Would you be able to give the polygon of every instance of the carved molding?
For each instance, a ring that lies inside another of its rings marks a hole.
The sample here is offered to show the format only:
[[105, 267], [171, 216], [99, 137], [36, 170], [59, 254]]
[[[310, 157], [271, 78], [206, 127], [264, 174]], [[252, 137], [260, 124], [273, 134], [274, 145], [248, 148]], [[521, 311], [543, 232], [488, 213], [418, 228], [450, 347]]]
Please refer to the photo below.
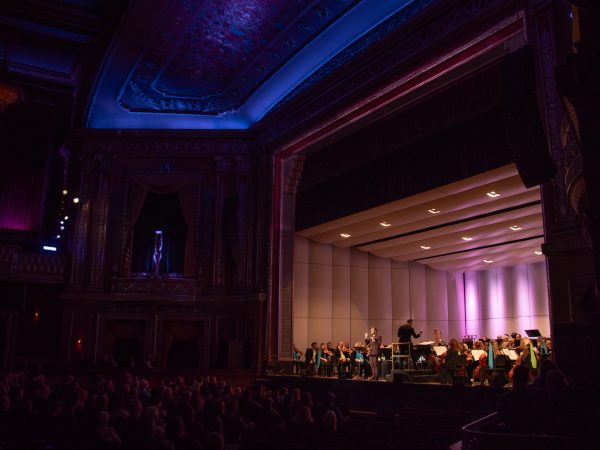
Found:
[[84, 153], [92, 154], [113, 153], [125, 153], [129, 155], [144, 156], [150, 153], [163, 153], [167, 152], [179, 154], [202, 156], [227, 155], [245, 155], [251, 153], [254, 146], [252, 141], [243, 139], [225, 139], [183, 140], [175, 138], [171, 140], [164, 140], [164, 137], [155, 139], [141, 136], [139, 139], [128, 139], [117, 136], [105, 139], [89, 138], [85, 139], [83, 146]]
[[552, 242], [543, 243], [542, 248], [543, 254], [549, 257], [557, 256], [565, 252], [576, 251], [585, 249], [585, 250], [589, 251], [589, 248], [584, 238], [579, 236], [568, 239], [559, 240]]
[[295, 195], [301, 179], [303, 168], [304, 168], [305, 156], [301, 155], [295, 155], [295, 156], [288, 158], [285, 163], [286, 166], [285, 171], [285, 193], [288, 194]]
[[59, 284], [64, 282], [65, 274], [66, 259], [64, 255], [22, 253], [20, 246], [0, 244], [0, 279], [9, 279], [15, 281], [28, 281], [44, 283]]
[[[504, 0], [471, 0], [456, 3], [456, 7], [451, 8], [432, 22], [420, 28], [373, 59], [368, 64], [364, 64], [334, 84], [308, 98], [292, 112], [274, 123], [266, 129], [263, 138], [265, 142], [272, 141], [299, 126], [304, 122], [354, 94], [369, 84], [375, 79], [382, 77], [387, 73], [398, 70], [409, 60], [427, 49], [447, 40], [449, 35], [461, 27], [465, 27], [499, 8], [515, 3]], [[389, 19], [363, 38], [354, 43], [309, 77], [275, 106], [274, 110], [289, 102], [303, 91], [307, 91], [339, 70], [346, 64], [353, 60], [374, 41], [380, 41], [408, 19], [401, 14]]]
[[174, 278], [160, 277], [157, 278], [145, 277], [143, 278], [116, 278], [111, 280], [111, 292], [114, 294], [145, 294], [153, 297], [164, 297], [167, 301], [170, 299], [183, 300], [181, 299], [195, 300], [197, 291], [197, 283], [195, 279]]

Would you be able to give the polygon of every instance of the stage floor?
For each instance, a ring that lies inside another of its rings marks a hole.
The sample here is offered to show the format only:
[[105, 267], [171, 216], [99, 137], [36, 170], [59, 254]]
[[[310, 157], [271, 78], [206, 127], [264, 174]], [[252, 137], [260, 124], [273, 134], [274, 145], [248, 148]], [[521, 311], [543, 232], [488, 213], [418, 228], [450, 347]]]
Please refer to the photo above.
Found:
[[311, 392], [315, 402], [320, 401], [327, 392], [334, 392], [339, 403], [343, 403], [352, 410], [376, 412], [382, 410], [395, 411], [402, 407], [409, 407], [421, 409], [435, 409], [448, 410], [459, 409], [469, 411], [473, 413], [495, 411], [499, 395], [507, 392], [509, 388], [502, 388], [498, 389], [487, 386], [474, 385], [443, 385], [436, 381], [422, 382], [394, 382], [378, 380], [365, 380], [361, 378], [347, 379], [339, 379], [335, 377], [308, 377], [293, 375], [270, 375], [264, 378], [257, 378], [257, 382], [266, 384], [272, 388], [285, 386], [289, 388], [298, 388]]

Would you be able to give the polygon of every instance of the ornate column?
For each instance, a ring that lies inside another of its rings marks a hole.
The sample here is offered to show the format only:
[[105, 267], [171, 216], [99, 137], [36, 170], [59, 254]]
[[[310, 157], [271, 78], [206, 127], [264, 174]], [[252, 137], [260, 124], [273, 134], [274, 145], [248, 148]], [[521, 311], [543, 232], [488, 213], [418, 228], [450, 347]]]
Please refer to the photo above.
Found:
[[82, 200], [80, 204], [76, 219], [69, 217], [74, 223], [74, 229], [72, 235], [72, 252], [70, 282], [70, 290], [82, 290], [87, 281], [86, 278], [86, 265], [88, 242], [88, 234], [90, 226], [91, 214], [91, 206], [93, 190], [94, 176], [94, 161], [88, 155], [81, 157], [81, 170], [79, 194]]
[[92, 246], [90, 258], [90, 288], [94, 290], [102, 290], [106, 281], [106, 268], [107, 234], [110, 188], [110, 177], [112, 162], [109, 158], [97, 157], [97, 175], [94, 204], [91, 222], [92, 226], [90, 234]]
[[225, 259], [223, 243], [223, 225], [222, 220], [224, 203], [227, 193], [227, 185], [228, 173], [231, 169], [231, 159], [225, 156], [215, 156], [216, 174], [215, 186], [216, 194], [215, 200], [214, 219], [213, 254], [212, 289], [217, 291], [225, 288]]
[[273, 209], [272, 224], [270, 290], [269, 296], [268, 355], [269, 362], [291, 357], [292, 345], [292, 310], [293, 254], [295, 227], [295, 198], [303, 167], [305, 158], [298, 154], [287, 157], [280, 155], [274, 155]]
[[597, 175], [597, 153], [600, 148], [600, 66], [600, 3], [583, 0], [571, 0], [572, 7], [570, 13], [573, 20], [571, 52], [567, 56], [565, 63], [559, 69], [559, 87], [568, 116], [568, 126], [571, 131], [572, 162], [568, 168], [568, 177], [569, 199], [585, 227], [586, 235], [594, 255], [596, 282], [596, 292], [600, 275], [600, 208], [595, 207], [600, 199], [600, 180]]
[[[590, 300], [594, 286], [594, 259], [590, 248], [581, 232], [581, 228], [570, 197], [577, 177], [573, 177], [573, 164], [577, 157], [572, 138], [573, 130], [565, 105], [559, 94], [555, 68], [566, 60], [565, 41], [569, 41], [570, 17], [569, 10], [565, 2], [554, 0], [537, 0], [528, 2], [526, 17], [529, 43], [533, 46], [536, 56], [538, 98], [551, 155], [557, 169], [554, 179], [542, 185], [542, 196], [544, 209], [545, 241], [543, 251], [547, 258], [549, 283], [550, 313], [555, 359], [559, 366], [573, 378], [589, 372], [582, 365], [586, 362], [588, 345], [592, 345], [592, 336], [589, 322], [593, 315]], [[590, 378], [581, 381], [590, 382]]]
[[239, 246], [239, 252], [235, 277], [234, 284], [236, 287], [245, 288], [248, 286], [247, 274], [248, 256], [251, 252], [251, 248], [248, 248], [248, 238], [247, 234], [249, 217], [249, 209], [248, 205], [249, 197], [249, 172], [251, 163], [248, 157], [236, 156], [234, 159], [234, 167], [236, 178], [236, 188], [238, 200], [238, 205], [236, 217], [236, 229], [237, 239]]

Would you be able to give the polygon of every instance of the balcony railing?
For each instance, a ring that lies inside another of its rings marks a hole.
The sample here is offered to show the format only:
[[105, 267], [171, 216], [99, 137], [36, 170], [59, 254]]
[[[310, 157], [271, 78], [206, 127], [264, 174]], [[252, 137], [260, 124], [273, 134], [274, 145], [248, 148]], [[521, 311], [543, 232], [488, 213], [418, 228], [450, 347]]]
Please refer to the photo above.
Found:
[[[549, 450], [596, 449], [600, 448], [600, 439], [592, 437], [574, 436], [513, 434], [503, 431], [498, 413], [494, 413], [466, 425], [461, 429], [462, 439], [462, 450], [490, 450], [521, 449], [534, 450], [540, 449]], [[532, 416], [531, 420], [539, 419]]]
[[65, 274], [65, 264], [66, 260], [64, 256], [53, 254], [46, 254], [24, 253], [19, 245], [14, 245], [0, 244], [0, 279], [7, 279], [15, 281], [27, 281], [45, 283], [59, 284], [64, 282]]

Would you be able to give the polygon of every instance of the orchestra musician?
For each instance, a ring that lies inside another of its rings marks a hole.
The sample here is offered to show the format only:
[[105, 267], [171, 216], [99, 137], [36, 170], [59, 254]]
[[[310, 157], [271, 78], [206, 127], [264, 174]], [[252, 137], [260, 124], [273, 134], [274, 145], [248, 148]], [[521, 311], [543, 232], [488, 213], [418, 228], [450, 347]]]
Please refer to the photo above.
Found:
[[473, 344], [473, 350], [483, 351], [483, 353], [479, 356], [476, 367], [474, 368], [473, 375], [473, 380], [475, 381], [479, 380], [480, 376], [481, 369], [487, 367], [488, 356], [486, 350], [483, 345], [483, 341], [477, 340]]
[[508, 377], [512, 382], [514, 371], [517, 366], [522, 365], [529, 369], [530, 376], [530, 380], [533, 380], [537, 374], [537, 369], [540, 365], [541, 359], [537, 349], [533, 347], [532, 342], [526, 338], [521, 340], [521, 346], [522, 350], [514, 365], [509, 372]]
[[462, 343], [462, 354], [466, 356], [466, 363], [465, 368], [466, 374], [470, 380], [471, 378], [472, 380], [474, 370], [477, 363], [475, 360], [467, 343]]
[[379, 377], [378, 365], [378, 361], [381, 351], [382, 337], [377, 335], [377, 328], [373, 327], [370, 330], [370, 334], [365, 332], [365, 343], [368, 348], [368, 352], [369, 364], [371, 369], [372, 375], [369, 379], [372, 380], [377, 380]]
[[305, 364], [307, 371], [310, 375], [315, 375], [316, 373], [317, 366], [318, 346], [317, 342], [312, 342], [310, 347], [306, 349], [305, 354]]
[[367, 367], [365, 359], [364, 354], [365, 347], [360, 342], [356, 342], [352, 351], [350, 355], [350, 373], [353, 374], [356, 367], [356, 375], [360, 377], [367, 378]]
[[328, 377], [330, 373], [331, 367], [331, 358], [333, 354], [328, 348], [332, 344], [327, 342], [327, 346], [325, 343], [320, 343], [320, 362], [318, 367], [324, 367], [322, 372], [324, 376]]
[[339, 375], [343, 374], [347, 375], [349, 373], [350, 365], [350, 355], [351, 351], [348, 347], [343, 341], [339, 341], [337, 349], [338, 373]]
[[300, 374], [301, 372], [301, 359], [304, 354], [301, 350], [299, 350], [293, 343], [293, 351], [292, 355], [293, 359], [293, 374]]
[[458, 358], [461, 354], [462, 348], [460, 344], [457, 340], [453, 338], [449, 341], [447, 350], [443, 355], [443, 363], [440, 368], [439, 379], [442, 384], [448, 383], [452, 382], [452, 374], [449, 369], [455, 370], [457, 367]]
[[326, 347], [326, 353], [329, 363], [327, 375], [329, 377], [333, 375], [333, 371], [334, 367], [337, 367], [338, 363], [340, 357], [338, 348], [333, 346], [332, 342], [327, 342]]

